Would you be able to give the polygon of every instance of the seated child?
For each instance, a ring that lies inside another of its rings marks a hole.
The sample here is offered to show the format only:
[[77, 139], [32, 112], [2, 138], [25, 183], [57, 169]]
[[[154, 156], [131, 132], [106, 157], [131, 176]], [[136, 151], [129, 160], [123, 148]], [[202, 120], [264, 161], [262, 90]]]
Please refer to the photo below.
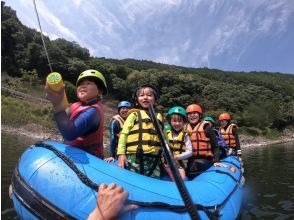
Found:
[[[186, 159], [192, 156], [192, 144], [190, 140], [188, 132], [184, 131], [183, 129], [186, 119], [186, 112], [184, 108], [177, 106], [175, 106], [168, 111], [168, 120], [171, 126], [171, 130], [166, 130], [167, 137], [169, 142], [170, 149], [173, 154], [177, 166], [180, 174], [184, 181], [186, 177], [185, 172], [185, 168], [183, 162], [180, 160]], [[170, 171], [168, 167], [167, 168], [167, 172], [170, 173]]]

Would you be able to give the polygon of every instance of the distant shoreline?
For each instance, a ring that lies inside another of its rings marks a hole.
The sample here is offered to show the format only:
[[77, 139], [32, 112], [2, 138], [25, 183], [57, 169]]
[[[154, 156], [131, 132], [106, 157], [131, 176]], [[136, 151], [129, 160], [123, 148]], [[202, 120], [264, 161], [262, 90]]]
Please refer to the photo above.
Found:
[[[42, 127], [38, 125], [34, 124], [30, 124], [16, 128], [8, 125], [3, 125], [2, 123], [1, 128], [1, 133], [14, 134], [22, 135], [33, 139], [44, 140], [46, 140], [63, 141], [62, 137], [57, 129], [45, 129]], [[273, 144], [292, 142], [294, 142], [294, 136], [293, 132], [289, 132], [289, 134], [281, 137], [280, 138], [275, 140], [271, 139], [267, 139], [263, 137], [258, 136], [256, 137], [254, 136], [240, 135], [240, 143], [242, 148], [247, 147], [261, 146]], [[108, 140], [104, 140], [104, 143], [108, 143]]]

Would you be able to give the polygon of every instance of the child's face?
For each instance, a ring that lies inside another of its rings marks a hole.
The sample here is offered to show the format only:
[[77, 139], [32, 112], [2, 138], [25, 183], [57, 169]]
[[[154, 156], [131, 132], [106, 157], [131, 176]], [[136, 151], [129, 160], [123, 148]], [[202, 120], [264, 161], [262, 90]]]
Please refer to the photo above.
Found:
[[187, 117], [190, 124], [197, 124], [199, 122], [200, 118], [200, 116], [198, 112], [189, 112], [188, 114], [187, 112]]
[[127, 112], [131, 109], [127, 107], [121, 107], [119, 110], [119, 115], [124, 118], [128, 117], [127, 116]]
[[227, 120], [221, 120], [220, 122], [220, 126], [223, 127], [224, 127], [228, 124]]
[[102, 95], [102, 90], [101, 90], [97, 87], [95, 83], [89, 80], [86, 79], [82, 81], [77, 88], [77, 95], [80, 100], [80, 101], [85, 102], [83, 101], [88, 101]]
[[177, 114], [173, 114], [172, 116], [171, 114], [171, 124], [172, 128], [176, 131], [180, 131], [182, 129], [184, 125], [184, 121], [183, 117]]
[[140, 106], [144, 109], [148, 109], [151, 104], [153, 105], [155, 102], [155, 98], [153, 90], [151, 88], [145, 87], [147, 88], [142, 88], [142, 89], [138, 91], [137, 97], [137, 101]]

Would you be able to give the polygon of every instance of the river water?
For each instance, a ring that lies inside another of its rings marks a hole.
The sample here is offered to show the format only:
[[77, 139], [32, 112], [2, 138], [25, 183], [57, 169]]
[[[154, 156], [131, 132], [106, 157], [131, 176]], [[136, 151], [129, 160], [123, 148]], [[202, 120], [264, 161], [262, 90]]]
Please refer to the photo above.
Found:
[[[243, 211], [241, 216], [241, 220], [261, 219], [277, 219], [279, 220], [294, 219], [294, 147], [293, 143], [242, 148], [245, 170], [245, 175], [246, 181], [244, 206]], [[17, 219], [16, 214], [13, 208], [13, 204], [8, 195], [8, 187], [11, 182], [11, 177], [15, 166], [20, 156], [28, 146], [38, 141], [21, 136], [9, 135], [1, 133], [1, 138], [1, 171], [1, 213], [2, 219]]]

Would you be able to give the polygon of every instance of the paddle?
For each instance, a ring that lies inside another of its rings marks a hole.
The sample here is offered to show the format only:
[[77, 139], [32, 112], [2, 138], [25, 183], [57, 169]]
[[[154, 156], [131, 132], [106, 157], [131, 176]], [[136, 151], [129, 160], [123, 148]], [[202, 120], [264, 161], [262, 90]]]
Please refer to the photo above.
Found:
[[161, 129], [157, 118], [156, 115], [153, 105], [150, 105], [149, 110], [151, 117], [152, 121], [153, 121], [160, 140], [162, 146], [164, 150], [168, 164], [168, 165], [171, 170], [175, 180], [175, 182], [182, 198], [186, 206], [188, 211], [191, 218], [191, 219], [195, 219], [200, 220], [200, 218], [194, 204], [193, 203], [189, 193], [181, 177], [177, 168], [176, 167], [174, 160], [167, 142]]

